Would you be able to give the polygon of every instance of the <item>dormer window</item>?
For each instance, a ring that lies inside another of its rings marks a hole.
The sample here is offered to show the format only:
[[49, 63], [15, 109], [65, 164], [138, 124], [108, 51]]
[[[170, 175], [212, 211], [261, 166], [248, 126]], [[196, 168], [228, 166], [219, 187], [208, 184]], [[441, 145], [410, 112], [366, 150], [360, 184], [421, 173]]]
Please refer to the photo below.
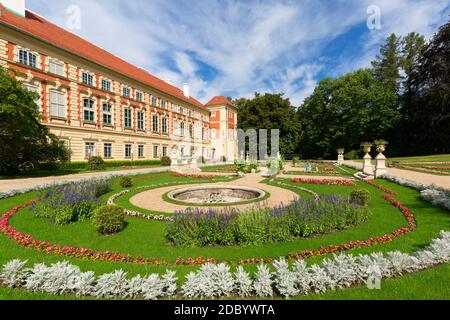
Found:
[[123, 96], [127, 98], [130, 98], [131, 96], [131, 89], [129, 87], [125, 87], [124, 85], [123, 90]]
[[37, 68], [37, 55], [27, 50], [21, 49], [19, 51], [19, 63], [35, 68]]
[[82, 83], [87, 85], [89, 86], [93, 86], [93, 75], [86, 72], [83, 72], [82, 75]]

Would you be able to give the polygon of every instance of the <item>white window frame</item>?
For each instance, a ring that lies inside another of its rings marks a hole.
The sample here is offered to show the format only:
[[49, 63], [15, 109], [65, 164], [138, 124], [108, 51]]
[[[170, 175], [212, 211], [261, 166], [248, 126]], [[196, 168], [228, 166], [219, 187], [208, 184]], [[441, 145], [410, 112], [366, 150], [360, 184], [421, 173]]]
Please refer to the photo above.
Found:
[[[83, 98], [83, 102], [82, 100], [83, 106], [83, 121], [88, 122], [95, 122], [95, 100], [90, 98]], [[89, 105], [86, 104], [86, 101], [89, 101]], [[89, 115], [87, 120], [86, 116], [87, 114]]]
[[167, 146], [163, 146], [162, 149], [162, 156], [165, 157], [168, 155], [168, 151], [167, 153], [168, 149], [168, 148]]
[[162, 133], [164, 134], [168, 134], [168, 118], [163, 116], [161, 125], [162, 129]]
[[102, 79], [101, 84], [101, 89], [104, 91], [108, 92], [112, 92], [111, 87], [112, 89], [112, 84], [110, 80], [106, 79]]
[[102, 112], [103, 118], [102, 116], [103, 125], [112, 126], [113, 124], [113, 106], [111, 103], [105, 102], [102, 105]]
[[158, 104], [158, 98], [154, 96], [152, 96], [152, 101], [151, 102], [153, 106], [157, 106]]
[[126, 98], [131, 98], [131, 88], [127, 86], [123, 86], [122, 91], [122, 96]]
[[159, 131], [159, 115], [155, 114], [153, 114], [152, 117], [152, 132], [154, 133], [158, 133]]
[[49, 62], [49, 73], [55, 74], [61, 76], [65, 76], [64, 63], [58, 61], [53, 59], [52, 58]]
[[49, 108], [50, 116], [53, 117], [61, 118], [65, 118], [67, 117], [66, 112], [66, 96], [64, 92], [62, 92], [55, 90], [49, 90]]
[[154, 145], [153, 148], [153, 158], [155, 159], [159, 158], [159, 147], [158, 145]]
[[83, 70], [81, 77], [82, 83], [89, 86], [94, 86], [94, 77], [91, 73], [84, 71]]
[[[133, 113], [131, 108], [124, 108], [124, 128], [128, 129], [132, 129], [133, 127]], [[128, 116], [127, 113], [127, 112], [129, 112]], [[130, 123], [129, 124], [129, 125], [126, 124]]]
[[96, 147], [95, 142], [85, 142], [85, 158], [87, 159], [96, 155]]
[[136, 100], [140, 102], [143, 102], [144, 100], [144, 93], [141, 91], [136, 91]]
[[138, 146], [138, 158], [145, 158], [145, 145], [141, 144], [139, 145]]
[[[126, 159], [132, 158], [133, 153], [132, 151], [133, 147], [132, 149], [132, 144], [125, 144], [124, 153]], [[128, 154], [129, 152], [129, 156]]]
[[137, 129], [140, 130], [144, 131], [145, 129], [145, 115], [144, 111], [140, 110], [138, 111], [136, 116], [137, 120]]
[[[113, 144], [111, 143], [104, 143], [103, 151], [103, 155], [105, 159], [112, 159], [113, 149]], [[108, 149], [108, 153], [107, 151]]]
[[183, 137], [185, 136], [185, 124], [186, 123], [182, 122], [180, 124], [180, 136]]
[[26, 65], [33, 68], [37, 68], [38, 59], [38, 55], [37, 54], [30, 51], [31, 50], [23, 49], [19, 49], [18, 54], [18, 60], [20, 64]]

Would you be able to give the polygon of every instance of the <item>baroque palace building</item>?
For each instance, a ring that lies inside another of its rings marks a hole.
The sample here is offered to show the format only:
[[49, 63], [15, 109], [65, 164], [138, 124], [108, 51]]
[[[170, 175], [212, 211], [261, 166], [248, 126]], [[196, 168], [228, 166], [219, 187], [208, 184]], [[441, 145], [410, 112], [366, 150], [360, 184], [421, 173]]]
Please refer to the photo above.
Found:
[[185, 84], [182, 90], [140, 68], [133, 66], [122, 59], [51, 23], [40, 16], [25, 9], [24, 0], [0, 0], [0, 66], [15, 70], [14, 76], [30, 90], [38, 93], [40, 98], [35, 102], [43, 116], [43, 124], [49, 127], [51, 132], [64, 141], [72, 152], [72, 160], [81, 161], [93, 156], [100, 156], [106, 160], [143, 159], [158, 159], [164, 156], [180, 159], [187, 158], [196, 159], [202, 156], [208, 160], [222, 161], [224, 156], [229, 162], [237, 157], [237, 107], [224, 97], [215, 97], [205, 105], [190, 96], [189, 84]]

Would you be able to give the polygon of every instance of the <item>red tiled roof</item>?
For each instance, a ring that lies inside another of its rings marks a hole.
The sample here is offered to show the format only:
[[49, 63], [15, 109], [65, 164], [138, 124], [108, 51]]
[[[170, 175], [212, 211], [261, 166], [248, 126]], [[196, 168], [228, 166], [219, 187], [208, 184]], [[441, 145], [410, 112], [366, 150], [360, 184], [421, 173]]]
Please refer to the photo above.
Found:
[[221, 105], [227, 105], [235, 107], [237, 106], [230, 101], [230, 100], [223, 96], [217, 96], [213, 98], [206, 104], [206, 106]]
[[[36, 14], [27, 10], [25, 19], [5, 9], [0, 17], [0, 23], [8, 25], [21, 30], [33, 36], [76, 54], [91, 61], [120, 73], [152, 87], [165, 93], [197, 106], [205, 108], [203, 104], [197, 100], [191, 97], [189, 98], [185, 97], [181, 89], [171, 85], [162, 80], [114, 55], [98, 47], [76, 35], [53, 24]], [[4, 8], [0, 3], [0, 9]]]

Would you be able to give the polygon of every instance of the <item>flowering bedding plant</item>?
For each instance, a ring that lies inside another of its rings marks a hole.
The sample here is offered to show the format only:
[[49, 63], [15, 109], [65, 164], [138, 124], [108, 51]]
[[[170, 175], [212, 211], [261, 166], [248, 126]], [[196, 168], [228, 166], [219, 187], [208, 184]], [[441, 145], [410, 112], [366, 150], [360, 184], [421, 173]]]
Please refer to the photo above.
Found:
[[321, 179], [301, 178], [296, 178], [291, 180], [292, 183], [313, 184], [311, 185], [333, 185], [352, 186], [356, 186], [356, 184], [352, 181], [344, 179]]
[[252, 275], [239, 265], [233, 273], [230, 266], [224, 263], [218, 264], [209, 262], [202, 265], [200, 269], [189, 273], [182, 285], [178, 288], [176, 271], [166, 270], [165, 274], [138, 275], [131, 278], [122, 270], [104, 274], [97, 277], [93, 271], [81, 272], [80, 268], [67, 262], [58, 262], [49, 266], [39, 263], [30, 268], [26, 267], [28, 261], [12, 260], [5, 264], [0, 273], [0, 283], [10, 288], [20, 288], [31, 291], [59, 295], [73, 294], [79, 297], [90, 297], [112, 299], [142, 299], [151, 300], [169, 298], [180, 296], [187, 299], [200, 298], [210, 299], [228, 297], [266, 297], [281, 296], [286, 298], [314, 293], [317, 294], [332, 290], [347, 288], [357, 285], [366, 284], [372, 279], [384, 279], [398, 277], [410, 273], [421, 271], [450, 261], [450, 232], [441, 231], [439, 237], [433, 240], [427, 247], [412, 254], [407, 254], [396, 251], [385, 254], [379, 253], [358, 256], [339, 254], [325, 260], [319, 265], [308, 266], [304, 260], [295, 261], [291, 267], [285, 259], [278, 259], [272, 263], [273, 271], [263, 264], [258, 265], [257, 271]]

